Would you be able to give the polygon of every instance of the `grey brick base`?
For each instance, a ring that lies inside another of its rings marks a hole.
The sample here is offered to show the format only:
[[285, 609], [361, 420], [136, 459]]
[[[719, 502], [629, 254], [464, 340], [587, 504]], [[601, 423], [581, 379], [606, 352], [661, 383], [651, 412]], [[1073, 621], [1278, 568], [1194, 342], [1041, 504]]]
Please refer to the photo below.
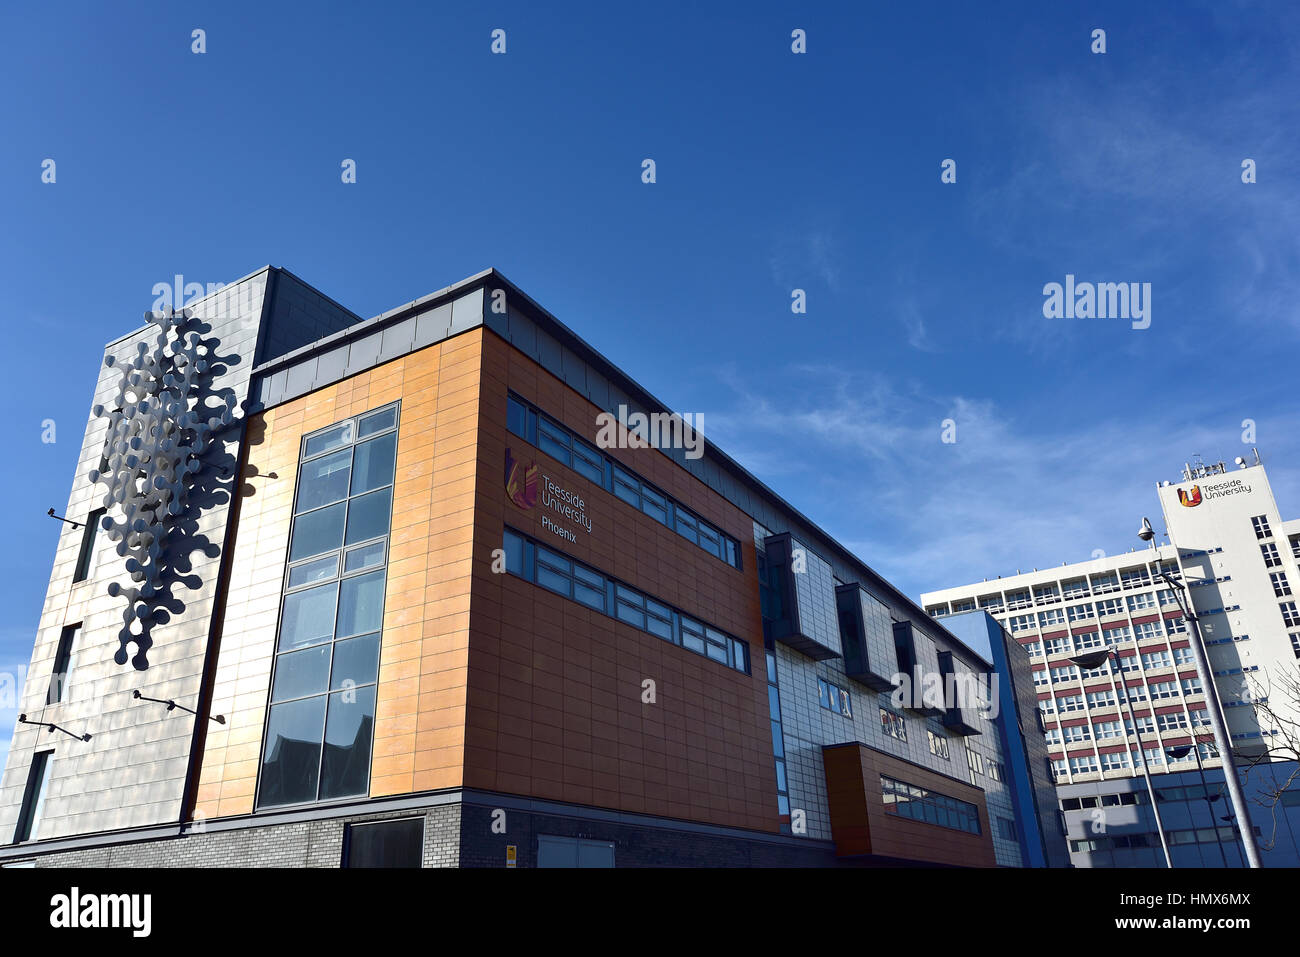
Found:
[[[829, 842], [781, 838], [689, 826], [650, 819], [641, 820], [555, 805], [544, 811], [520, 808], [518, 799], [503, 798], [500, 804], [478, 793], [474, 800], [376, 813], [341, 813], [336, 817], [210, 829], [145, 840], [125, 838], [119, 843], [34, 855], [37, 867], [207, 867], [340, 867], [342, 860], [345, 825], [355, 823], [421, 816], [425, 821], [423, 867], [506, 867], [507, 846], [517, 847], [517, 867], [529, 868], [537, 865], [538, 834], [614, 842], [616, 867], [832, 867], [850, 863], [838, 860]], [[494, 832], [494, 819], [504, 823], [504, 833]], [[6, 864], [21, 859], [6, 855]]]

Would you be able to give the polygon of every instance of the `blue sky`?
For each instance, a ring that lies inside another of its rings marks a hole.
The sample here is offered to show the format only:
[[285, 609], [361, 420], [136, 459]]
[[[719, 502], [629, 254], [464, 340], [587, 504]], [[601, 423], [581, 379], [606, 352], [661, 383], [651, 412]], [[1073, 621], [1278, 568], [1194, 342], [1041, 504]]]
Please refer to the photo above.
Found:
[[[492, 265], [499, 269], [674, 408], [702, 414], [706, 434], [914, 598], [923, 590], [1130, 548], [1140, 516], [1158, 511], [1152, 486], [1197, 452], [1208, 460], [1243, 455], [1242, 420], [1251, 419], [1284, 516], [1300, 515], [1295, 363], [1300, 324], [1300, 74], [1293, 45], [1300, 19], [1294, 3], [1070, 3], [1056, 4], [817, 4], [643, 5], [499, 3], [313, 4], [304, 16], [286, 4], [8, 5], [0, 15], [0, 269], [11, 355], [1, 382], [9, 466], [0, 476], [12, 545], [1, 554], [0, 672], [19, 673], [28, 660], [59, 528], [43, 512], [65, 505], [103, 343], [138, 325], [158, 281], [228, 282], [268, 263], [284, 266], [367, 318]], [[1065, 279], [1152, 284], [1150, 329], [1119, 320], [1044, 319], [1043, 285]], [[807, 291], [807, 315], [791, 314], [791, 289]], [[807, 30], [807, 54], [790, 52], [792, 29]], [[342, 160], [357, 161], [357, 184], [340, 183]], [[489, 52], [492, 29], [506, 30], [506, 54]], [[940, 183], [940, 163], [956, 159], [957, 183]], [[1090, 52], [1092, 29], [1106, 30], [1107, 53]], [[41, 444], [42, 420], [55, 419], [58, 442]], [[1258, 182], [1240, 182], [1244, 158], [1256, 160]], [[191, 53], [193, 29], [206, 30], [207, 53]], [[644, 158], [656, 161], [657, 183], [640, 181]], [[56, 183], [40, 182], [44, 159], [56, 160]], [[941, 442], [944, 419], [956, 422], [956, 443]], [[0, 709], [1, 752], [14, 718]]]

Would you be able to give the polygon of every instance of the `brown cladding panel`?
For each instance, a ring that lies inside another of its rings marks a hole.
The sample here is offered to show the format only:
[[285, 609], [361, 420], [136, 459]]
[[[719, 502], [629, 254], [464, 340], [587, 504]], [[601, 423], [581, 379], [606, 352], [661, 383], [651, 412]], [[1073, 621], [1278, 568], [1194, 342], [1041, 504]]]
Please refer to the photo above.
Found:
[[[506, 391], [516, 392], [594, 444], [599, 409], [490, 332], [484, 336], [470, 650], [464, 785], [596, 806], [769, 831], [777, 830], [776, 800], [751, 520], [655, 449], [604, 450], [745, 545], [744, 572], [732, 568], [512, 434], [506, 428]], [[747, 642], [753, 674], [745, 675], [512, 576], [491, 573], [491, 562], [507, 524], [574, 558], [672, 604]], [[592, 533], [538, 504], [527, 511], [510, 502], [503, 483], [506, 447], [518, 458], [532, 460], [559, 485], [582, 496]], [[542, 526], [543, 515], [574, 531], [576, 543], [560, 538]], [[655, 682], [656, 702], [642, 703], [643, 681]]]
[[[925, 863], [975, 867], [994, 867], [996, 863], [985, 796], [983, 790], [855, 742], [824, 747], [823, 754], [833, 837], [838, 857], [871, 854], [895, 859]], [[981, 829], [979, 835], [886, 813], [880, 781], [882, 775], [976, 805]]]

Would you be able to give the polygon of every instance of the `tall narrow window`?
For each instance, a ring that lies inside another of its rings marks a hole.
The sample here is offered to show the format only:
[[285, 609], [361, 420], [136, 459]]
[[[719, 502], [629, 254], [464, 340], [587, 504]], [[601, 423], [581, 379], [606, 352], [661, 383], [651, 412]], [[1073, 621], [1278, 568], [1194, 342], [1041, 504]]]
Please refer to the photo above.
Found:
[[82, 530], [83, 534], [82, 540], [73, 581], [78, 582], [85, 580], [89, 577], [94, 568], [95, 558], [95, 548], [100, 527], [100, 522], [105, 514], [105, 508], [95, 509], [90, 513]]
[[37, 836], [48, 784], [53, 751], [44, 751], [35, 753], [29, 772], [13, 842], [18, 843], [32, 839]]
[[257, 806], [268, 807], [368, 794], [396, 453], [398, 408], [395, 404], [334, 425], [304, 438], [263, 753]]
[[59, 641], [48, 691], [46, 705], [68, 700], [68, 685], [74, 665], [81, 625], [78, 624], [63, 628]]

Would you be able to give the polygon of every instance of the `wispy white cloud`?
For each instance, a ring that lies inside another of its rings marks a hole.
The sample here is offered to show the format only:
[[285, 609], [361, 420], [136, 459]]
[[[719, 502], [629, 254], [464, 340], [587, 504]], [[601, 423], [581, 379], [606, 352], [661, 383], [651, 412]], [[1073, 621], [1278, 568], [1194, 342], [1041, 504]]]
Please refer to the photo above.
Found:
[[806, 288], [815, 280], [832, 291], [838, 291], [840, 283], [840, 269], [837, 259], [837, 245], [830, 227], [817, 227], [809, 229], [793, 231], [776, 240], [768, 260], [769, 269], [773, 282], [785, 289]]
[[[1090, 557], [1094, 549], [1113, 552], [1141, 546], [1133, 534], [1144, 514], [1163, 530], [1154, 485], [1160, 479], [1176, 479], [1182, 463], [1195, 452], [1230, 459], [1243, 450], [1238, 433], [1208, 426], [1214, 401], [1144, 408], [1141, 414], [1115, 421], [1089, 421], [1087, 415], [1049, 409], [1013, 417], [985, 398], [935, 394], [875, 375], [868, 378], [831, 366], [783, 369], [778, 391], [761, 393], [734, 375], [726, 380], [735, 397], [730, 410], [710, 412], [710, 436], [797, 507], [915, 599], [920, 592]], [[1295, 461], [1300, 414], [1268, 421], [1275, 463]], [[1276, 491], [1297, 492], [1295, 469], [1277, 465], [1269, 471]], [[956, 443], [943, 443], [943, 420], [956, 422]]]

